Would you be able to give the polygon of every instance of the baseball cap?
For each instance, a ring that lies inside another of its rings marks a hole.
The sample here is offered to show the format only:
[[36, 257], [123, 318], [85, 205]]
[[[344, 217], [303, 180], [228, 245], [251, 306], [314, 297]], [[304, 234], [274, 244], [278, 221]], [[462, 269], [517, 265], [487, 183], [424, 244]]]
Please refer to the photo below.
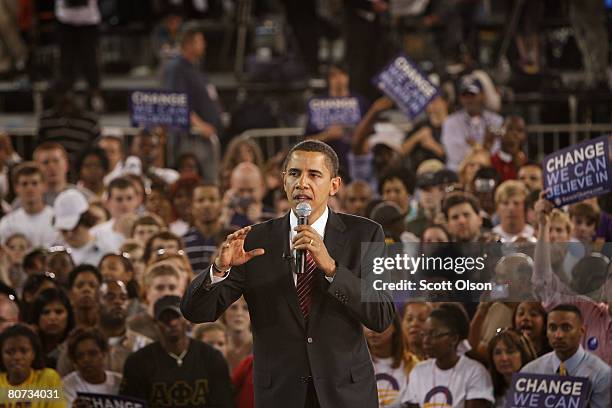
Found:
[[445, 166], [443, 162], [437, 159], [427, 159], [420, 163], [416, 170], [417, 177], [425, 173], [434, 173], [445, 168]]
[[369, 138], [370, 147], [373, 148], [377, 145], [384, 145], [396, 151], [401, 153], [401, 148], [404, 138], [404, 132], [392, 123], [378, 123], [374, 125], [375, 134]]
[[394, 223], [403, 219], [400, 208], [394, 203], [384, 201], [375, 206], [371, 212], [370, 218], [384, 227], [388, 227]]
[[87, 211], [89, 207], [88, 201], [82, 193], [75, 189], [69, 189], [59, 194], [55, 200], [53, 209], [54, 211], [54, 228], [61, 230], [73, 230], [77, 225], [81, 215]]
[[173, 295], [167, 295], [155, 301], [154, 308], [154, 314], [155, 320], [159, 320], [162, 313], [168, 310], [172, 310], [180, 316], [182, 316], [180, 309], [180, 297]]
[[460, 81], [460, 87], [459, 85], [460, 94], [466, 94], [464, 93], [474, 94], [478, 94], [483, 91], [483, 87], [481, 82], [475, 77], [471, 75], [467, 75], [462, 77]]
[[451, 170], [444, 168], [434, 172], [428, 172], [418, 175], [417, 183], [417, 187], [422, 188], [442, 185], [456, 183], [459, 181], [457, 174]]

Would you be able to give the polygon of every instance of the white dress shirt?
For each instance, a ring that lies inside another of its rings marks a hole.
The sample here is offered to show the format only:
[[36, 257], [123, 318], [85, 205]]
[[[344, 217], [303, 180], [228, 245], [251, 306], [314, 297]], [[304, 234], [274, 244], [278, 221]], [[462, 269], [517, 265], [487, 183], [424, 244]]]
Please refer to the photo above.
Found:
[[[324, 213], [311, 225], [323, 241], [324, 235], [326, 226], [329, 216], [329, 210], [326, 206]], [[290, 247], [292, 247], [293, 238], [297, 235], [297, 231], [294, 230], [298, 224], [297, 216], [291, 210], [289, 219], [290, 223], [289, 239]], [[213, 266], [211, 263], [210, 272], [211, 283], [214, 284], [222, 281], [229, 276], [229, 271], [222, 277], [215, 276], [213, 272]], [[297, 287], [297, 275], [294, 270], [293, 276], [294, 280], [294, 283]], [[333, 281], [333, 277], [327, 277], [326, 275], [326, 279], [331, 283]], [[293, 255], [295, 256], [295, 252]]]

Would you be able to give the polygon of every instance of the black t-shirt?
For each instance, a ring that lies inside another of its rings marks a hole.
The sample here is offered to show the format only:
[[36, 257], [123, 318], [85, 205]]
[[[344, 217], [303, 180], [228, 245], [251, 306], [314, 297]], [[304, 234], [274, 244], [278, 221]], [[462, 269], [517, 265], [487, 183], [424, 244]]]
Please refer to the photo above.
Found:
[[141, 399], [147, 401], [149, 408], [164, 407], [233, 407], [231, 391], [231, 385], [227, 363], [222, 355], [212, 347], [197, 340], [191, 339], [188, 349], [181, 366], [164, 350], [159, 342], [152, 343], [133, 354], [129, 356], [125, 363], [123, 377], [120, 394]]

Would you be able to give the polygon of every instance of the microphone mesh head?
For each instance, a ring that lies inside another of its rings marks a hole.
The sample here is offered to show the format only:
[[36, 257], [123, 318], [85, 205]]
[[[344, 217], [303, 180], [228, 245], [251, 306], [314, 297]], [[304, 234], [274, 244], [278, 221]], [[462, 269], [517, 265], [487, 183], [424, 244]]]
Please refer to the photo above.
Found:
[[297, 217], [309, 217], [312, 211], [311, 205], [309, 203], [305, 202], [301, 202], [297, 204], [295, 212]]

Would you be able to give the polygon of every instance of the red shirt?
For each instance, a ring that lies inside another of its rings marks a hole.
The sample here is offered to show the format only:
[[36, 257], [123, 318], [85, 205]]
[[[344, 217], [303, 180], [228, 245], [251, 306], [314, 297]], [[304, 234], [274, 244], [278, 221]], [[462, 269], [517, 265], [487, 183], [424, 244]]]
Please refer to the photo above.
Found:
[[514, 162], [513, 158], [508, 154], [500, 150], [491, 156], [491, 160], [492, 166], [500, 174], [502, 182], [508, 180], [513, 180], [517, 178], [518, 169]]
[[244, 359], [237, 365], [232, 374], [232, 383], [237, 391], [235, 398], [235, 403], [237, 408], [254, 408], [253, 373], [253, 355], [251, 354]]

